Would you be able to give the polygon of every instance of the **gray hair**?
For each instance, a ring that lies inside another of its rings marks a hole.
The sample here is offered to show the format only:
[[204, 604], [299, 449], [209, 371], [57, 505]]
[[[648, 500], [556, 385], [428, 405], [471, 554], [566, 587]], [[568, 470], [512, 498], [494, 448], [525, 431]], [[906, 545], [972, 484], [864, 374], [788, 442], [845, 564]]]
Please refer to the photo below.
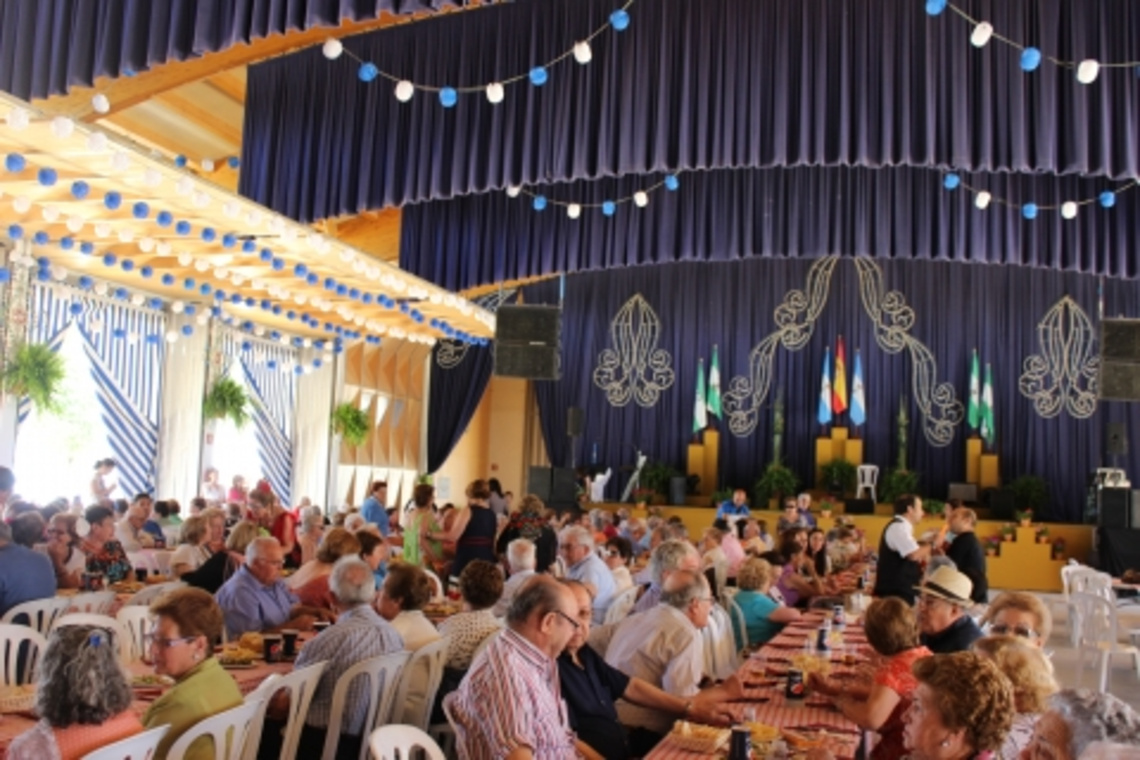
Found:
[[511, 603], [506, 616], [507, 625], [513, 630], [518, 631], [535, 612], [542, 617], [559, 608], [558, 601], [562, 587], [558, 581], [546, 575], [536, 575], [526, 581], [517, 592]]
[[599, 508], [590, 510], [589, 515], [590, 521], [594, 528], [599, 531], [603, 529], [609, 521], [607, 519], [609, 515], [606, 511]]
[[531, 540], [524, 538], [518, 538], [511, 541], [507, 547], [508, 562], [512, 573], [521, 570], [533, 570], [536, 566], [536, 546]]
[[319, 506], [311, 506], [301, 510], [301, 523], [298, 528], [298, 532], [305, 535], [312, 533], [323, 526], [323, 512]]
[[666, 524], [666, 528], [670, 539], [675, 540], [683, 541], [687, 542], [689, 539], [689, 530], [684, 524], [680, 523], [674, 524]]
[[245, 558], [247, 562], [251, 562], [262, 557], [263, 550], [271, 546], [280, 547], [280, 543], [275, 537], [267, 536], [258, 536], [247, 545], [245, 552]]
[[683, 610], [694, 600], [708, 597], [711, 593], [708, 581], [702, 573], [689, 571], [677, 571], [671, 575], [663, 585], [660, 599], [661, 603]]
[[351, 532], [355, 533], [364, 527], [367, 523], [366, 519], [359, 513], [353, 513], [348, 515], [344, 521], [343, 527]]
[[651, 515], [646, 520], [647, 529], [652, 532], [665, 523], [664, 518], [658, 515]]
[[1050, 706], [1068, 726], [1071, 736], [1070, 756], [1077, 759], [1092, 742], [1105, 741], [1130, 745], [1140, 744], [1140, 715], [1129, 705], [1113, 695], [1084, 689], [1064, 689], [1050, 698]]
[[659, 586], [662, 584], [664, 573], [678, 569], [683, 559], [692, 554], [696, 554], [696, 548], [684, 541], [671, 539], [662, 542], [653, 551], [650, 558], [649, 567], [652, 581]]
[[559, 537], [560, 543], [571, 543], [588, 547], [591, 552], [595, 551], [596, 547], [593, 535], [589, 530], [579, 525], [574, 525], [566, 527], [562, 530]]
[[371, 603], [376, 593], [375, 575], [369, 565], [356, 555], [346, 555], [336, 561], [329, 577], [329, 588], [339, 603], [345, 606], [357, 606]]
[[65, 728], [75, 724], [98, 725], [130, 708], [133, 697], [132, 690], [118, 661], [118, 645], [111, 631], [91, 625], [66, 625], [53, 629], [40, 662], [36, 700], [37, 713], [54, 728]]

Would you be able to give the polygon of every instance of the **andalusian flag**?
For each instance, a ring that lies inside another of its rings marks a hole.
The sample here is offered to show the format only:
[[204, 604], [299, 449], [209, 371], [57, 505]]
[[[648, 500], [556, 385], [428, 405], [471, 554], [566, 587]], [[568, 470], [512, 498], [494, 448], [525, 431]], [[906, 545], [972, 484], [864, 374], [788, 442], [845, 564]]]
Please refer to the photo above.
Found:
[[712, 354], [710, 365], [707, 398], [707, 413], [719, 419], [722, 415], [720, 377], [717, 345], [713, 345]]
[[994, 443], [995, 433], [993, 402], [993, 386], [991, 365], [987, 362], [986, 367], [985, 381], [981, 396], [980, 426], [981, 435], [985, 442], [987, 447], [992, 449]]
[[698, 433], [708, 425], [707, 412], [704, 373], [703, 359], [699, 359], [698, 369], [697, 384], [695, 399], [693, 425], [693, 433]]
[[832, 395], [830, 377], [830, 348], [825, 348], [821, 381], [821, 386], [817, 418], [820, 425], [827, 425], [831, 423], [832, 418], [831, 399]]
[[854, 361], [853, 383], [850, 410], [850, 422], [857, 427], [862, 425], [866, 422], [865, 397], [863, 375], [860, 352], [856, 349]]
[[976, 348], [973, 352], [969, 382], [968, 421], [969, 427], [974, 430], [978, 428], [981, 421], [980, 396], [980, 385], [981, 383], [979, 365], [979, 358]]
[[832, 410], [837, 415], [848, 409], [844, 342], [841, 335], [838, 340], [835, 367], [835, 376], [832, 389]]

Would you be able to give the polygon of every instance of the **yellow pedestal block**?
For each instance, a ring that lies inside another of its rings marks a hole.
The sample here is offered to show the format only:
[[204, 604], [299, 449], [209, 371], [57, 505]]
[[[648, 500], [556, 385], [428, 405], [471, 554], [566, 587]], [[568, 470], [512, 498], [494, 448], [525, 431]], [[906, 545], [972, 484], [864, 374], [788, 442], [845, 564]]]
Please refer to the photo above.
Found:
[[817, 487], [820, 488], [824, 487], [822, 483], [822, 467], [831, 462], [834, 457], [833, 452], [832, 438], [821, 437], [816, 439], [816, 458], [815, 481]]
[[1011, 588], [1035, 591], [1056, 591], [1060, 586], [1060, 571], [1067, 561], [1063, 558], [1053, 560], [1051, 543], [1041, 544], [1036, 541], [1036, 527], [1016, 527], [1016, 541], [1001, 542], [999, 557], [987, 557], [987, 578], [991, 588]]
[[845, 441], [843, 458], [856, 467], [863, 465], [863, 447], [864, 441], [861, 439], [850, 439]]
[[1001, 487], [999, 456], [996, 454], [981, 454], [980, 460], [979, 488], [983, 491], [990, 488], [997, 488]]
[[699, 494], [706, 496], [711, 495], [715, 489], [715, 483], [706, 483], [704, 462], [705, 458], [705, 448], [703, 444], [699, 443], [689, 443], [687, 451], [687, 465], [686, 474], [697, 474], [700, 478], [697, 489]]
[[980, 437], [974, 436], [967, 439], [966, 444], [966, 475], [965, 482], [973, 484], [980, 484], [981, 476], [981, 459], [983, 448], [983, 442]]
[[701, 481], [708, 484], [710, 494], [718, 488], [719, 434], [716, 430], [707, 429], [703, 433], [704, 455], [704, 468], [701, 477]]

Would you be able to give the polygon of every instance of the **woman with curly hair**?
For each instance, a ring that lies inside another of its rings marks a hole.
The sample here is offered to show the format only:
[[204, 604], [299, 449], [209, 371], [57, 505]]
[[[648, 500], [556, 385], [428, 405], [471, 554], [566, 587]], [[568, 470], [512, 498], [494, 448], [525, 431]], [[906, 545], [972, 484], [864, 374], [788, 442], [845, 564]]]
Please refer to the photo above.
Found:
[[499, 535], [496, 544], [496, 551], [499, 556], [506, 556], [509, 544], [517, 538], [526, 538], [534, 544], [536, 561], [535, 572], [546, 572], [557, 558], [558, 544], [557, 535], [544, 515], [545, 506], [541, 499], [532, 494], [528, 494], [521, 500], [519, 509], [510, 515], [506, 525]]
[[1024, 639], [1013, 636], [987, 636], [973, 643], [973, 650], [993, 661], [1012, 684], [1014, 692], [1015, 713], [1012, 726], [1002, 747], [1002, 758], [1017, 758], [1024, 747], [1028, 745], [1035, 726], [1041, 715], [1048, 707], [1049, 698], [1060, 689], [1053, 675], [1053, 665], [1041, 650], [1033, 646]]
[[36, 711], [41, 718], [35, 726], [14, 739], [8, 748], [7, 757], [13, 760], [76, 760], [101, 747], [141, 732], [144, 727], [130, 706], [134, 695], [118, 660], [118, 645], [110, 631], [90, 625], [66, 625], [53, 629], [40, 663], [36, 699]]
[[491, 610], [502, 594], [504, 582], [502, 570], [495, 564], [480, 559], [470, 562], [459, 577], [459, 590], [463, 601], [462, 610], [442, 623], [439, 628], [440, 634], [449, 641], [445, 666], [459, 670], [466, 670], [470, 665], [476, 650], [487, 636], [501, 629], [501, 624]]
[[1031, 741], [1020, 756], [1024, 760], [1074, 760], [1091, 755], [1115, 760], [1136, 757], [1140, 743], [1140, 716], [1135, 709], [1113, 695], [1081, 689], [1064, 689], [1051, 697], [1048, 710], [1037, 723]]
[[936, 655], [919, 660], [913, 665], [913, 674], [918, 683], [910, 709], [907, 713], [904, 737], [910, 760], [971, 760], [995, 753], [1000, 749], [1011, 726], [1014, 709], [1013, 688], [996, 665], [975, 652], [957, 652], [952, 654]]
[[424, 606], [432, 599], [433, 584], [422, 568], [403, 562], [392, 563], [375, 603], [376, 611], [395, 628], [403, 640], [405, 649], [413, 652], [423, 646], [439, 639], [440, 633], [422, 611]]

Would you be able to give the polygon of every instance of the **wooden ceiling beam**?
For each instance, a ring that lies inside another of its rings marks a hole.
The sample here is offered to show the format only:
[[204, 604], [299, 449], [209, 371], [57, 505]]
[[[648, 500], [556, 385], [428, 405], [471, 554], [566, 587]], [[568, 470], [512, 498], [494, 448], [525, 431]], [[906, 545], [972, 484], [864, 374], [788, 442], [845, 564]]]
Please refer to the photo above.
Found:
[[225, 119], [200, 106], [176, 91], [169, 91], [155, 95], [155, 100], [168, 106], [182, 117], [234, 146], [234, 154], [240, 152], [242, 137], [240, 124], [236, 126], [230, 123]]
[[247, 87], [243, 69], [224, 71], [213, 75], [206, 79], [206, 83], [240, 105], [245, 105]]

